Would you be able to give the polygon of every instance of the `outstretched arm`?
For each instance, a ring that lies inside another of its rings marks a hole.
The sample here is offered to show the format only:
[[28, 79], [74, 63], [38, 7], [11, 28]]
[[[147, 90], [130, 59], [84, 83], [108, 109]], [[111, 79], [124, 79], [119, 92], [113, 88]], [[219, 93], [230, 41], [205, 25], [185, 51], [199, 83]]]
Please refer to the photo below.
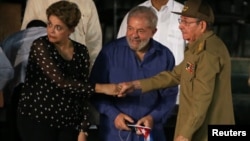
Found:
[[118, 86], [119, 92], [117, 96], [119, 97], [123, 97], [127, 95], [125, 94], [131, 93], [135, 90], [137, 89], [141, 89], [141, 84], [139, 80], [133, 80], [135, 81], [127, 82], [123, 82], [118, 84]]
[[120, 88], [117, 84], [104, 84], [96, 83], [95, 86], [95, 92], [97, 93], [109, 95], [114, 96], [119, 94]]

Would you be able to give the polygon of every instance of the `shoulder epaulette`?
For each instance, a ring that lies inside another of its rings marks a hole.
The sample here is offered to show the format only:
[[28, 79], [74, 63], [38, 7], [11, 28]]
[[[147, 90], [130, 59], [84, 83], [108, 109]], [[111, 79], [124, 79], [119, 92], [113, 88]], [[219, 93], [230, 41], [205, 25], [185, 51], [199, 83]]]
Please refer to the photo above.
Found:
[[204, 50], [205, 50], [205, 41], [202, 41], [202, 43], [201, 41], [195, 51], [196, 54], [198, 54]]

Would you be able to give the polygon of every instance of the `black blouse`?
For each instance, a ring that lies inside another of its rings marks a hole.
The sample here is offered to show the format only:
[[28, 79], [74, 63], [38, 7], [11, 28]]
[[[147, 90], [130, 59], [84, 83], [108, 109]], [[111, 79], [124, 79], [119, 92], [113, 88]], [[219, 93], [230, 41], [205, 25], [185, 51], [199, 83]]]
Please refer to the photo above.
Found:
[[72, 41], [74, 49], [73, 59], [69, 61], [63, 59], [59, 54], [54, 45], [49, 42], [47, 36], [45, 36], [37, 39], [33, 42], [29, 56], [26, 74], [25, 82], [23, 86], [19, 101], [18, 110], [18, 116], [28, 117], [37, 121], [47, 124], [52, 127], [62, 128], [65, 127], [72, 127], [79, 130], [80, 129], [86, 130], [90, 124], [88, 117], [89, 113], [89, 108], [84, 103], [94, 92], [94, 86], [89, 83], [89, 68], [90, 64], [88, 51], [85, 45]]

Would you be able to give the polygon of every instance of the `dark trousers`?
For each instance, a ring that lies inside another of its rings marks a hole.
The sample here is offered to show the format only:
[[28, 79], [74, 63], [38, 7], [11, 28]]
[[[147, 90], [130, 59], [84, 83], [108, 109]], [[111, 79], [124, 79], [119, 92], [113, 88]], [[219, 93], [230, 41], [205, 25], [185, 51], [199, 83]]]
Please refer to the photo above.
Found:
[[78, 131], [71, 128], [63, 128], [61, 129], [49, 127], [47, 124], [39, 123], [30, 119], [26, 118], [19, 118], [21, 117], [17, 118], [17, 125], [20, 136], [22, 141], [77, 141], [78, 133]]

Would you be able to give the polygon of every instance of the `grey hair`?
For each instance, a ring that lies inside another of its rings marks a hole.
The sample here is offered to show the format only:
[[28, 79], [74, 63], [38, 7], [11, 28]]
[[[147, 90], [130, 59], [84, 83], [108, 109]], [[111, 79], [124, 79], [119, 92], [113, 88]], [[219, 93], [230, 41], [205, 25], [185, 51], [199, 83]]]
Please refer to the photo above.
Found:
[[137, 6], [133, 8], [129, 11], [127, 23], [128, 21], [131, 17], [142, 17], [142, 16], [146, 18], [148, 21], [150, 27], [152, 28], [156, 28], [158, 20], [158, 18], [155, 11], [152, 8], [144, 6]]

